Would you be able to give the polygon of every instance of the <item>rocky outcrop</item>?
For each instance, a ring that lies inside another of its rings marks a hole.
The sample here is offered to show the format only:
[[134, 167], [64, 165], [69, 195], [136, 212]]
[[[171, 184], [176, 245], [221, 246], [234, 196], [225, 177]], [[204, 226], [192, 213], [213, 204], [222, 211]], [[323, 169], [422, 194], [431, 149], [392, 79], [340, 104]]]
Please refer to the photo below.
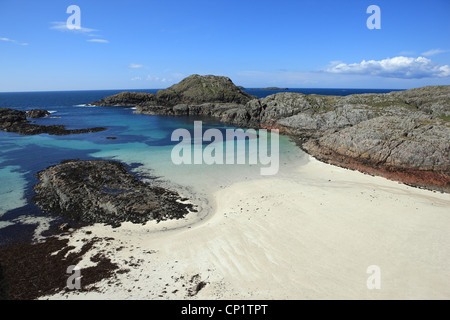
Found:
[[294, 93], [283, 93], [247, 103], [246, 110], [254, 110], [251, 119], [257, 118], [262, 127], [274, 127], [297, 138], [301, 147], [306, 151], [322, 161], [385, 177], [412, 185], [442, 191], [450, 192], [450, 86], [433, 86], [385, 94], [365, 94], [343, 97], [311, 95], [307, 96]]
[[90, 105], [101, 106], [137, 106], [141, 108], [141, 112], [155, 112], [156, 109], [159, 113], [169, 114], [175, 114], [174, 107], [179, 106], [178, 109], [182, 109], [186, 105], [223, 104], [244, 105], [255, 97], [246, 93], [236, 86], [233, 83], [229, 78], [225, 77], [208, 75], [208, 76], [193, 75], [186, 78], [179, 83], [172, 86], [164, 90], [161, 90], [154, 94], [147, 93], [125, 92], [114, 95], [92, 103]]
[[26, 112], [12, 109], [4, 108], [0, 108], [0, 125], [3, 127], [8, 127], [15, 124], [25, 122], [27, 122]]
[[319, 159], [327, 162], [385, 177], [412, 185], [444, 191], [450, 191], [450, 146], [449, 142], [450, 136], [450, 123], [423, 118], [408, 118], [397, 116], [381, 116], [337, 131], [309, 141], [303, 145], [305, 150]]
[[104, 131], [107, 129], [105, 128], [72, 129], [70, 130], [62, 125], [52, 125], [48, 126], [33, 124], [27, 119], [27, 116], [31, 118], [39, 118], [51, 113], [44, 110], [33, 111], [31, 114], [23, 111], [5, 108], [0, 108], [0, 127], [2, 131], [17, 133], [23, 135], [36, 135], [40, 134], [61, 135], [80, 134]]
[[160, 90], [156, 95], [156, 102], [164, 106], [175, 106], [181, 104], [188, 104], [219, 103], [229, 103], [243, 105], [255, 97], [252, 96], [246, 93], [233, 84], [233, 82], [227, 77], [207, 75], [209, 76], [192, 75], [192, 76], [186, 78], [179, 83], [172, 86], [164, 90]]
[[92, 103], [89, 105], [96, 106], [112, 106], [131, 107], [148, 102], [155, 101], [155, 95], [149, 93], [127, 92], [122, 92], [112, 96], [106, 97], [103, 99]]
[[28, 110], [27, 114], [26, 114], [28, 118], [36, 119], [39, 118], [43, 118], [51, 114], [51, 113], [46, 110], [38, 109], [33, 109], [29, 111]]
[[170, 219], [178, 219], [182, 218], [191, 211], [195, 211], [191, 204], [183, 204], [178, 193], [159, 187], [150, 186], [132, 176], [121, 163], [110, 161], [82, 161], [70, 160], [61, 164], [50, 167], [38, 173], [37, 177], [41, 182], [33, 187], [37, 195], [32, 199], [43, 211], [64, 216], [75, 221], [91, 224], [96, 223], [104, 223], [119, 227], [122, 222], [144, 223], [150, 220], [160, 221]]
[[[200, 91], [211, 92], [217, 87], [213, 81], [216, 77], [208, 76], [208, 82], [199, 76], [193, 76], [170, 88], [161, 92], [149, 99], [140, 101], [133, 100], [137, 109], [136, 113], [155, 115], [203, 115], [216, 118], [225, 123], [243, 127], [279, 129], [281, 133], [291, 135], [304, 150], [321, 160], [349, 168], [384, 176], [391, 179], [427, 188], [450, 192], [450, 159], [449, 155], [450, 127], [450, 86], [432, 86], [383, 94], [360, 94], [345, 96], [324, 96], [285, 92], [258, 99], [239, 93], [240, 89], [236, 87], [229, 87], [240, 99], [229, 98], [219, 99], [219, 95], [215, 94], [215, 99], [205, 99], [205, 95], [199, 94]], [[196, 94], [189, 93], [186, 98], [183, 92], [196, 92]]]
[[249, 95], [233, 84], [229, 78], [225, 77], [208, 75], [208, 76], [193, 75], [164, 90], [160, 90], [157, 94], [124, 92], [92, 103], [90, 105], [101, 106], [130, 106], [137, 107], [137, 113], [152, 115], [191, 116], [205, 116], [218, 118], [225, 122], [231, 122], [245, 125], [251, 120], [245, 109], [245, 105], [256, 97]]

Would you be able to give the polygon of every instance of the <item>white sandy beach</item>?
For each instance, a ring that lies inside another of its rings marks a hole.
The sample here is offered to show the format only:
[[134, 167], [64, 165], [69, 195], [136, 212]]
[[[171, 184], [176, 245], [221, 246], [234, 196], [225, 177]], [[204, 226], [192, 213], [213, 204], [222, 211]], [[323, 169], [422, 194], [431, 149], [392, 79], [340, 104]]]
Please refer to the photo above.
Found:
[[[197, 221], [194, 214], [181, 222], [148, 223], [144, 226], [126, 223], [116, 230], [99, 224], [76, 231], [71, 235], [71, 245], [81, 246], [82, 239], [111, 237], [115, 240], [102, 241], [96, 246], [114, 261], [130, 271], [100, 284], [100, 292], [86, 292], [74, 291], [70, 294], [56, 295], [43, 299], [306, 299], [450, 299], [450, 195], [413, 188], [402, 184], [325, 164], [309, 157], [309, 162], [292, 170], [290, 175], [267, 177], [235, 183], [214, 193], [214, 212], [202, 221]], [[366, 271], [371, 264], [381, 268], [381, 289], [369, 290], [366, 284], [369, 275]], [[194, 296], [189, 296], [190, 289], [202, 280], [207, 285]], [[79, 266], [83, 268], [92, 264], [87, 255]]]

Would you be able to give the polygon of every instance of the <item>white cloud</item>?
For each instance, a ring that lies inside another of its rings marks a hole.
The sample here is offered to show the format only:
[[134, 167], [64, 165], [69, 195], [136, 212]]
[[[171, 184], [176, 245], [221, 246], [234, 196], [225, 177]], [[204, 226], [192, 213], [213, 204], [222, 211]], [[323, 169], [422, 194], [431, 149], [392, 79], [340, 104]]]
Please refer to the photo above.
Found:
[[109, 43], [109, 41], [104, 39], [89, 39], [85, 41], [89, 42], [102, 43]]
[[448, 50], [437, 49], [434, 49], [427, 51], [421, 54], [424, 56], [431, 56], [436, 55], [442, 53], [448, 52]]
[[51, 29], [63, 32], [85, 33], [91, 33], [98, 30], [93, 29], [89, 28], [80, 27], [80, 28], [71, 29], [67, 28], [67, 22], [52, 22], [53, 26], [50, 27], [50, 30]]
[[12, 43], [17, 45], [26, 46], [30, 44], [26, 43], [20, 42], [19, 41], [11, 39], [5, 37], [1, 37], [3, 38], [0, 38], [0, 41], [3, 41]]
[[135, 69], [138, 68], [142, 68], [146, 67], [144, 65], [131, 63], [130, 65], [129, 63], [129, 68]]
[[[322, 71], [313, 71], [309, 72], [293, 71], [284, 72], [276, 71], [265, 71], [249, 70], [228, 74], [235, 84], [250, 88], [264, 87], [273, 86], [287, 88], [379, 88], [384, 89], [388, 88], [395, 89], [402, 89], [415, 88], [430, 85], [447, 85], [449, 78], [440, 77], [434, 78], [409, 79], [401, 78], [394, 78], [376, 77], [365, 74], [356, 74], [334, 73], [324, 72], [324, 68]], [[209, 70], [209, 73], [204, 72], [204, 74], [215, 73]]]
[[130, 80], [133, 81], [139, 81], [143, 79], [140, 77], [134, 77]]
[[364, 60], [360, 63], [353, 63], [351, 64], [341, 63], [325, 70], [328, 72], [340, 74], [355, 74], [377, 76], [389, 78], [417, 79], [426, 78], [446, 77], [450, 76], [450, 66], [446, 65], [441, 66], [424, 57], [415, 58], [411, 57], [398, 56], [398, 57], [384, 59], [379, 61], [373, 60], [368, 61]]

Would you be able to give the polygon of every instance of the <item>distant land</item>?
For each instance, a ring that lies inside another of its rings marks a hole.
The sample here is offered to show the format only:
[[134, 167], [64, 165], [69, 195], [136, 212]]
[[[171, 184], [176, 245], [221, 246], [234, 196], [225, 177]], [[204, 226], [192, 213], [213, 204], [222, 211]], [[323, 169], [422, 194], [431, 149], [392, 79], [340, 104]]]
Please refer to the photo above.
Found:
[[242, 90], [266, 90], [283, 91], [287, 91], [290, 89], [288, 88], [271, 87], [261, 88], [246, 88], [242, 86], [238, 86], [239, 89]]
[[290, 88], [286, 88], [272, 87], [268, 87], [264, 88], [253, 88], [248, 90], [271, 90], [284, 91], [288, 91], [289, 89]]

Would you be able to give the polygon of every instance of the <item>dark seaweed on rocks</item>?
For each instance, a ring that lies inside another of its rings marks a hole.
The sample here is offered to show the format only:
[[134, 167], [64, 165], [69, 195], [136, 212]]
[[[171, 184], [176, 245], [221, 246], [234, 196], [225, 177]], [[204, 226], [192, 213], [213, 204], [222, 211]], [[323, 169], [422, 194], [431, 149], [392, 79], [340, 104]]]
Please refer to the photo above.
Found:
[[9, 290], [6, 278], [5, 275], [4, 268], [0, 263], [0, 300], [7, 300], [8, 298], [8, 292]]
[[[92, 249], [95, 244], [103, 239], [95, 238], [86, 242], [78, 252], [71, 252], [75, 248], [68, 245], [68, 240], [51, 237], [40, 243], [32, 243], [24, 242], [11, 244], [6, 246], [0, 247], [0, 300], [31, 300], [45, 295], [49, 295], [68, 290], [67, 285], [67, 280], [72, 275], [67, 273], [67, 268], [78, 264], [86, 253]], [[117, 265], [111, 262], [109, 258], [105, 257], [102, 253], [98, 253], [91, 261], [96, 265], [81, 270], [81, 291], [90, 290], [95, 290], [95, 284], [103, 279], [112, 277], [119, 269]]]
[[126, 221], [134, 223], [143, 224], [150, 220], [161, 221], [171, 219], [180, 219], [184, 217], [191, 211], [195, 211], [192, 204], [185, 204], [180, 202], [180, 196], [175, 192], [159, 187], [149, 186], [126, 171], [124, 164], [112, 161], [80, 161], [72, 160], [48, 168], [38, 173], [38, 178], [41, 182], [34, 186], [36, 195], [32, 200], [45, 212], [64, 216], [74, 221], [91, 224], [96, 223], [104, 223], [116, 227]]

